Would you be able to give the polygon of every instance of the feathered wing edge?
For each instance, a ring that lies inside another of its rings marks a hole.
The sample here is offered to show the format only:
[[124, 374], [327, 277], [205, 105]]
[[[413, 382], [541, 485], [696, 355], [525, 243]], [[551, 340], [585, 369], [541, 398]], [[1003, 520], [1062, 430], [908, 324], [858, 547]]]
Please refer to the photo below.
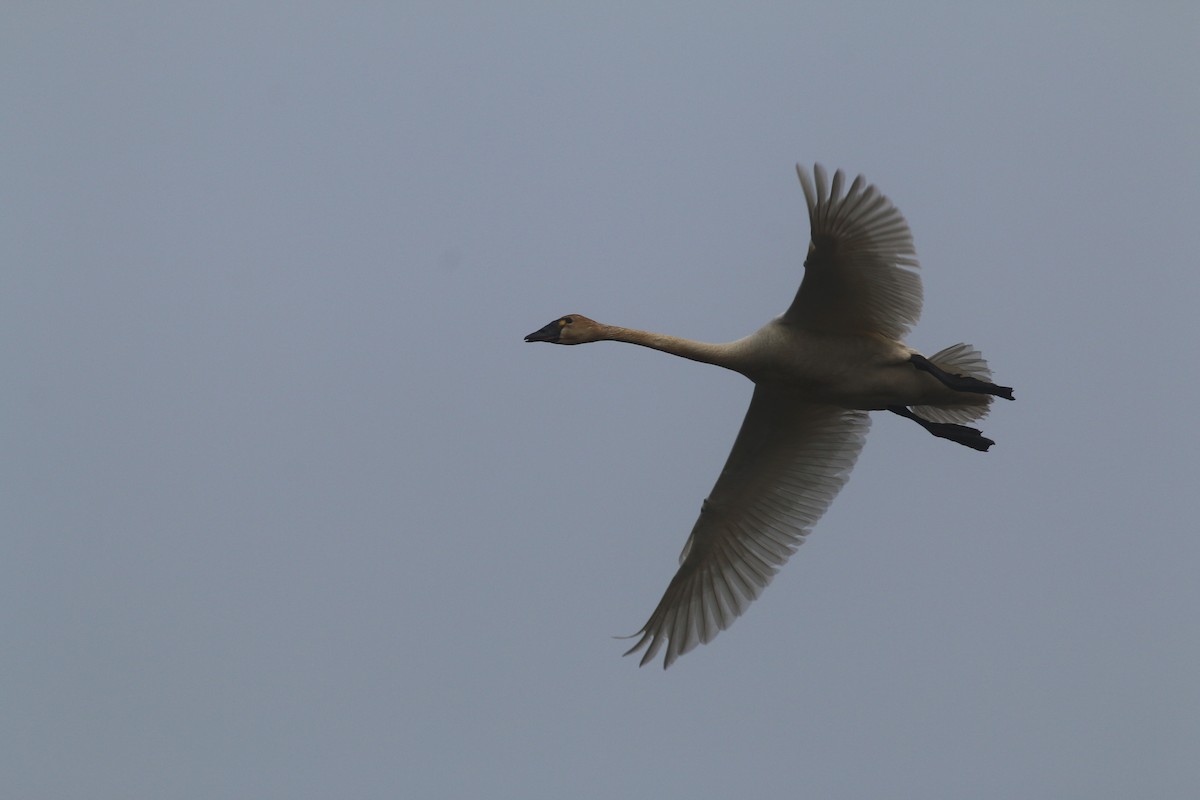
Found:
[[786, 393], [759, 387], [756, 392], [732, 452], [685, 545], [679, 569], [627, 655], [646, 648], [639, 665], [650, 663], [665, 645], [664, 669], [681, 655], [714, 638], [748, 608], [801, 543], [845, 483], [864, 442], [869, 425], [868, 412], [797, 403]]
[[899, 340], [919, 318], [922, 305], [921, 281], [916, 271], [919, 267], [910, 229], [901, 212], [886, 197], [860, 175], [855, 178], [843, 197], [845, 179], [841, 169], [835, 172], [831, 183], [822, 165], [814, 165], [815, 185], [804, 166], [795, 167], [806, 199], [811, 231], [810, 251], [805, 263], [805, 275], [794, 301], [784, 315], [786, 321], [809, 329], [839, 332], [875, 332]]

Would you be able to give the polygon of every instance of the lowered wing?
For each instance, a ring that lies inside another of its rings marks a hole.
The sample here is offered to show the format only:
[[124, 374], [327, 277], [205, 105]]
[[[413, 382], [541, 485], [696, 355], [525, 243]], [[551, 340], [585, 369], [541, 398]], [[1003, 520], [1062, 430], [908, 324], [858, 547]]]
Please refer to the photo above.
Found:
[[646, 647], [640, 663], [645, 666], [665, 646], [664, 668], [700, 643], [707, 643], [745, 611], [801, 543], [845, 483], [864, 442], [870, 421], [867, 412], [801, 402], [786, 390], [758, 387], [726, 464], [702, 510], [682, 554], [680, 567], [628, 655]]

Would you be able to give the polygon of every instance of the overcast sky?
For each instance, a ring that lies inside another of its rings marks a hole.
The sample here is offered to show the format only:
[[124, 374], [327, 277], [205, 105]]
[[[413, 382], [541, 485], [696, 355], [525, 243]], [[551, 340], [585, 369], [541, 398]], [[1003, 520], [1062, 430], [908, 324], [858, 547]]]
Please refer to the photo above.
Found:
[[[1200, 562], [1197, 411], [1200, 280], [1200, 6], [1180, 3], [776, 3], [706, 11], [695, 4], [405, 3], [7, 3], [0, 17], [4, 147], [0, 149], [0, 427], [0, 774], [11, 798], [612, 798], [616, 797], [1185, 798], [1200, 796]], [[962, 340], [979, 346], [1018, 402], [998, 404], [982, 428], [999, 444], [981, 455], [881, 413], [847, 488], [776, 581], [732, 628], [665, 671], [620, 656], [659, 598], [739, 426], [752, 388], [740, 375], [615, 343], [573, 348], [523, 344], [521, 337], [565, 312], [714, 342], [740, 338], [786, 308], [800, 279], [808, 232], [795, 161], [862, 173], [896, 203], [912, 225], [925, 283], [925, 312], [909, 343], [928, 353]]]

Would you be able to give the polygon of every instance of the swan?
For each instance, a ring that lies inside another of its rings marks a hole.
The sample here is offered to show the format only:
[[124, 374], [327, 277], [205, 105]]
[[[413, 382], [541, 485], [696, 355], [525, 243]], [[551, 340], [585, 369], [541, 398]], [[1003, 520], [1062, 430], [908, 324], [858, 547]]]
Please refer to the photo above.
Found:
[[973, 346], [958, 343], [926, 358], [901, 340], [921, 314], [922, 290], [911, 232], [901, 212], [880, 192], [858, 175], [843, 195], [845, 179], [840, 169], [829, 183], [823, 166], [816, 164], [814, 181], [803, 166], [796, 167], [807, 205], [811, 234], [802, 283], [788, 310], [749, 336], [729, 343], [713, 344], [597, 322], [580, 314], [564, 315], [525, 337], [525, 341], [572, 345], [603, 341], [626, 342], [741, 373], [755, 384], [750, 406], [726, 462], [681, 553], [679, 567], [658, 604], [625, 656], [646, 649], [639, 665], [648, 664], [664, 646], [663, 669], [701, 643], [708, 643], [745, 611], [810, 532], [848, 478], [868, 432], [870, 411], [885, 410], [914, 421], [933, 435], [983, 452], [995, 443], [967, 423], [983, 418], [995, 396], [1013, 400], [1013, 388], [993, 384], [987, 362]]

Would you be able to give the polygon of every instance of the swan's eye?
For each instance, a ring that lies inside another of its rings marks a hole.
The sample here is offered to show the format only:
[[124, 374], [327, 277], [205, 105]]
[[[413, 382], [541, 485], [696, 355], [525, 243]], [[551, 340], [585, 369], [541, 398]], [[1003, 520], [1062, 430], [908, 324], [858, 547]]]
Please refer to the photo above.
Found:
[[564, 326], [569, 324], [573, 324], [573, 317], [566, 317], [560, 320], [560, 326]]

